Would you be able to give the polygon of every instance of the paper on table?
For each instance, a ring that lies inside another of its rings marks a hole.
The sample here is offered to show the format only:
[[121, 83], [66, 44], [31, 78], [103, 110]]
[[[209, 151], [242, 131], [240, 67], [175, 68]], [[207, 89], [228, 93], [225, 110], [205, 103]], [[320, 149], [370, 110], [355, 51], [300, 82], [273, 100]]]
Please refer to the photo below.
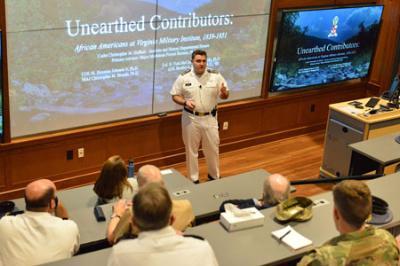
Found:
[[170, 169], [163, 169], [165, 170], [161, 170], [161, 175], [163, 175], [172, 174], [172, 170]]
[[272, 234], [275, 237], [280, 241], [281, 241], [286, 244], [292, 248], [296, 250], [307, 246], [312, 245], [312, 241], [309, 239], [305, 237], [296, 231], [290, 226], [287, 226], [283, 228], [278, 230], [273, 231]]
[[345, 112], [347, 113], [354, 114], [361, 114], [367, 110], [361, 109], [359, 109], [352, 106], [343, 106], [338, 109], [340, 109]]

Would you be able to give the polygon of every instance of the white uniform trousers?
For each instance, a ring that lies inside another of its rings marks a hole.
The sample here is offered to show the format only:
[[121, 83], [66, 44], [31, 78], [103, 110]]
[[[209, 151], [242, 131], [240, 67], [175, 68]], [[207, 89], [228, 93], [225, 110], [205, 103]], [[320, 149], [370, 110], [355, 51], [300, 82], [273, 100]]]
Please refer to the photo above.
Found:
[[208, 168], [208, 173], [212, 178], [220, 178], [219, 169], [219, 145], [220, 141], [219, 138], [217, 117], [212, 116], [211, 114], [206, 116], [197, 116], [189, 113], [184, 110], [182, 112], [182, 134], [186, 152], [186, 161], [188, 176], [194, 181], [199, 180], [198, 153], [200, 142], [202, 145], [203, 153], [204, 153]]

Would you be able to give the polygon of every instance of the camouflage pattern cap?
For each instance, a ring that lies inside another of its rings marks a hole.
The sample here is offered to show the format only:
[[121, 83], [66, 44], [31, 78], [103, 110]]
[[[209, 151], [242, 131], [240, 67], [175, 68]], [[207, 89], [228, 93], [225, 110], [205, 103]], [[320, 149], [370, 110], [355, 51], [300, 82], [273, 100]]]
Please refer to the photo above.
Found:
[[295, 198], [290, 198], [280, 203], [276, 208], [276, 216], [275, 214], [277, 220], [286, 222], [287, 221], [306, 221], [312, 218], [312, 208], [313, 202], [309, 198], [303, 197], [293, 197]]

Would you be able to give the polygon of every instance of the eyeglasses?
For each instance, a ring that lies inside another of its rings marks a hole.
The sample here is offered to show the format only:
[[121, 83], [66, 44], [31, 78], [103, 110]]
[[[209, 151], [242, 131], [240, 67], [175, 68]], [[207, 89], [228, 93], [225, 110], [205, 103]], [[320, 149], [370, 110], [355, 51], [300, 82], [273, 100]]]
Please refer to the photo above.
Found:
[[59, 201], [57, 196], [54, 197], [55, 205], [55, 209], [57, 209], [58, 205], [58, 203]]

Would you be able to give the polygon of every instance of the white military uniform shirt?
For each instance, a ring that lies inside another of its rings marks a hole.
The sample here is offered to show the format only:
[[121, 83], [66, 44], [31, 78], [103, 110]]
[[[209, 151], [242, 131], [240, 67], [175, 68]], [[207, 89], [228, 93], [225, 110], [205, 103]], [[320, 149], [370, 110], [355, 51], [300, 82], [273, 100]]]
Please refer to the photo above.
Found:
[[[198, 116], [182, 110], [182, 133], [183, 141], [185, 145], [187, 169], [189, 177], [194, 181], [199, 180], [198, 159], [198, 150], [201, 142], [206, 159], [208, 168], [208, 174], [214, 178], [219, 178], [219, 138], [217, 118], [210, 114], [206, 116]], [[192, 69], [181, 74], [175, 82], [170, 92], [171, 95], [180, 95], [186, 100], [193, 100], [195, 104], [194, 112], [206, 113], [211, 112], [217, 105], [222, 84], [227, 87], [225, 79], [218, 72], [206, 69], [202, 76], [197, 76]]]
[[76, 223], [70, 220], [63, 220], [46, 212], [33, 212], [27, 211], [23, 214], [15, 216], [5, 216], [0, 221], [0, 260], [3, 265], [35, 265], [71, 257], [79, 250], [79, 232]]
[[228, 90], [227, 84], [225, 80], [220, 73], [209, 69], [206, 69], [202, 76], [198, 76], [195, 74], [193, 68], [191, 70], [181, 74], [177, 79], [174, 84], [170, 92], [171, 95], [179, 95], [183, 96], [185, 100], [193, 100], [196, 104], [194, 111], [201, 112], [209, 112], [213, 110], [217, 105], [218, 101], [218, 97], [220, 93], [220, 89], [223, 83]]
[[213, 251], [208, 242], [188, 237], [178, 236], [172, 227], [169, 226], [162, 229], [153, 231], [141, 232], [137, 239], [129, 240], [124, 240], [114, 245], [108, 261], [108, 265], [118, 266], [121, 265], [150, 266], [166, 265], [181, 266], [207, 266], [218, 265]]

